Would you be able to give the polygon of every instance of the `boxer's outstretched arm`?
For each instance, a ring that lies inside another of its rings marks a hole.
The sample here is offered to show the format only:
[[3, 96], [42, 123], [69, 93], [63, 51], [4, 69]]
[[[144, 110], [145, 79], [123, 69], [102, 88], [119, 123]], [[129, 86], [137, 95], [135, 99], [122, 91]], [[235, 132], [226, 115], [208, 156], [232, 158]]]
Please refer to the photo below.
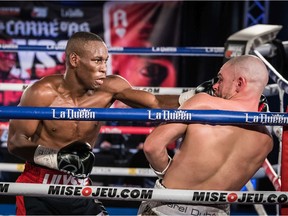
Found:
[[136, 108], [160, 108], [173, 109], [179, 107], [179, 95], [155, 95], [146, 91], [142, 90], [133, 89], [133, 88], [127, 80], [120, 76], [115, 75], [111, 75], [105, 79], [105, 83], [104, 83], [102, 88], [107, 91], [111, 91], [114, 100], [119, 100], [131, 107]]

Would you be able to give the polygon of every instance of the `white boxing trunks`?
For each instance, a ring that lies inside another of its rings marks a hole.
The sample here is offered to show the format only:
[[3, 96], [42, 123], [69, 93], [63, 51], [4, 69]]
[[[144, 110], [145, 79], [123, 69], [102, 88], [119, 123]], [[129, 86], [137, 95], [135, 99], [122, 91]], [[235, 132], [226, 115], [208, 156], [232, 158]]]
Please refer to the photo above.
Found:
[[[228, 204], [203, 205], [185, 204], [179, 204], [167, 203], [156, 201], [143, 201], [140, 206], [138, 212], [137, 216], [148, 215], [191, 215], [196, 216], [205, 215], [214, 216], [218, 215], [225, 216], [230, 215], [230, 205]], [[158, 179], [155, 184], [155, 188], [160, 189], [165, 189], [165, 187], [161, 184], [161, 180], [159, 179]]]

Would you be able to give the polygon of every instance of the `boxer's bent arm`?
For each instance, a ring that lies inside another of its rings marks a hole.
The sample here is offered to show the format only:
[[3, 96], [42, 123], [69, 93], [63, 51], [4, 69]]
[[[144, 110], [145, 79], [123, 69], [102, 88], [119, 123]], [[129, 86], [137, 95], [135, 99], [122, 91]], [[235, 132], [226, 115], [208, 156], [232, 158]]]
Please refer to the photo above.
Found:
[[[7, 143], [8, 151], [12, 154], [24, 160], [33, 162], [34, 153], [38, 145], [36, 143], [32, 142], [31, 137], [35, 135], [37, 129], [40, 122], [40, 120], [11, 120], [9, 124], [8, 138]], [[49, 86], [42, 81], [37, 81], [26, 89], [23, 93], [20, 102], [19, 106], [26, 106], [39, 107], [43, 106], [43, 107], [51, 105], [51, 99], [54, 98], [50, 96], [53, 94]]]
[[155, 170], [159, 172], [162, 172], [167, 166], [169, 162], [168, 154], [167, 151], [166, 147], [170, 144], [175, 141], [179, 138], [186, 132], [187, 126], [186, 124], [180, 123], [166, 123], [168, 124], [163, 124], [154, 129], [145, 141], [144, 146], [144, 151], [145, 155], [151, 166]]
[[11, 120], [9, 124], [9, 128], [7, 144], [8, 150], [10, 153], [24, 160], [28, 161], [33, 162], [34, 153], [37, 147], [37, 144], [31, 141], [30, 137], [35, 133], [38, 126], [39, 122], [38, 120]]

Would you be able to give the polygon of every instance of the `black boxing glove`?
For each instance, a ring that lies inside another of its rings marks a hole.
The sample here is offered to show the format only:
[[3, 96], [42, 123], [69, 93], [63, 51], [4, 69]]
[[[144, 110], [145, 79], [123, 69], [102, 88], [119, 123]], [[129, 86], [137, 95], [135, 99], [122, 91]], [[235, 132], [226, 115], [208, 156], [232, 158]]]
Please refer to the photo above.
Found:
[[267, 99], [265, 96], [265, 95], [262, 94], [259, 101], [258, 110], [260, 112], [269, 112], [269, 107]]
[[62, 171], [72, 175], [79, 178], [86, 178], [90, 174], [93, 167], [95, 157], [92, 151], [90, 144], [86, 142], [79, 141], [75, 141], [59, 150], [49, 148], [39, 145], [36, 149], [34, 155], [34, 163], [50, 168]]
[[187, 100], [191, 97], [198, 93], [203, 92], [204, 92], [212, 96], [214, 95], [214, 91], [213, 86], [217, 81], [217, 77], [216, 77], [212, 79], [204, 82], [198, 86], [193, 90], [185, 92], [181, 94], [180, 93], [179, 99], [178, 101], [181, 106], [186, 100]]

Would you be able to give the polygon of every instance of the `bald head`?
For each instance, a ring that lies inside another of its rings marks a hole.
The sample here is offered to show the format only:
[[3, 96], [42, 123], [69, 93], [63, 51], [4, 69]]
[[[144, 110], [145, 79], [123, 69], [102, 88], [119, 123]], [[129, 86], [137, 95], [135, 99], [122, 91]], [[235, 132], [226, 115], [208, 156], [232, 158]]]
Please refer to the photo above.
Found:
[[234, 75], [238, 77], [241, 76], [245, 78], [246, 79], [249, 86], [253, 87], [254, 90], [261, 92], [263, 92], [263, 91], [269, 80], [269, 75], [266, 66], [261, 59], [253, 55], [241, 55], [243, 56], [235, 57], [229, 60], [229, 61], [225, 63], [228, 64], [234, 68]]

